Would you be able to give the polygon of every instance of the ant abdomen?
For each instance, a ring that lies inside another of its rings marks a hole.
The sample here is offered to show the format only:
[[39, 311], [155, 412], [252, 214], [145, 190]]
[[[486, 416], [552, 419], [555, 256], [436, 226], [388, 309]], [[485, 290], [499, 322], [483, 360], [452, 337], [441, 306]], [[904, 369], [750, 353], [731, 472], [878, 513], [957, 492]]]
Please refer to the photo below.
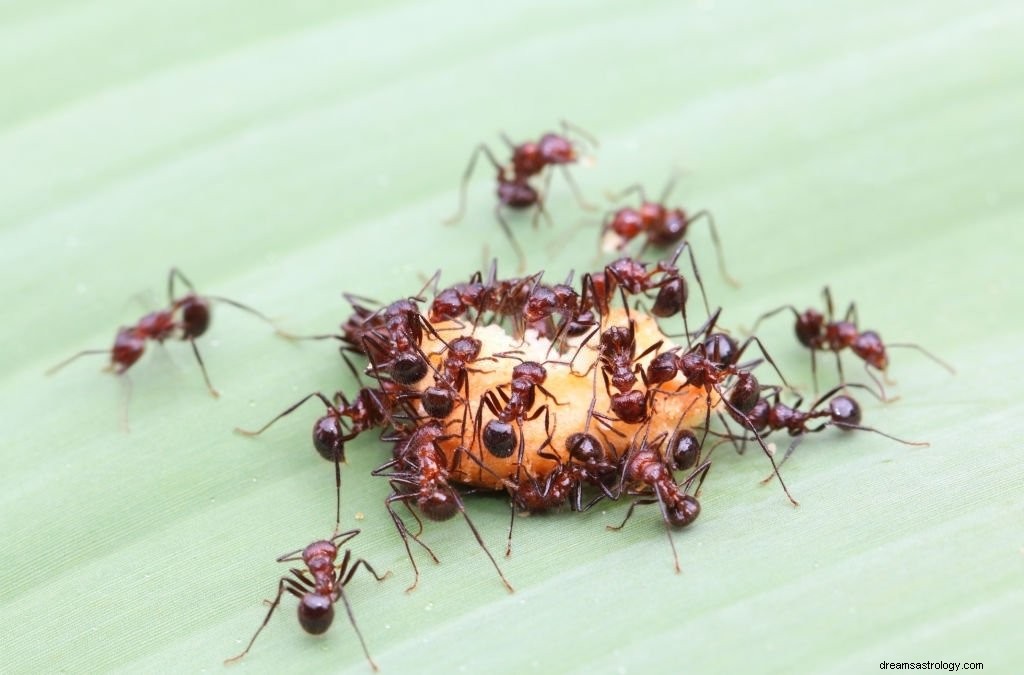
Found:
[[395, 357], [390, 367], [390, 373], [394, 380], [400, 384], [405, 385], [411, 385], [417, 383], [425, 377], [428, 371], [428, 367], [425, 361], [416, 354], [412, 353], [401, 353]]
[[729, 396], [729, 403], [737, 410], [742, 413], [748, 413], [753, 409], [760, 399], [760, 394], [761, 388], [759, 382], [753, 374], [748, 372], [740, 372], [735, 384], [730, 391]]
[[697, 499], [689, 495], [682, 495], [678, 500], [670, 505], [666, 505], [665, 511], [668, 520], [670, 524], [676, 527], [684, 527], [696, 520], [700, 513], [700, 505]]
[[848, 431], [853, 427], [860, 425], [862, 418], [862, 412], [858, 403], [851, 397], [844, 395], [840, 395], [832, 398], [829, 402], [829, 409], [830, 417], [835, 426]]
[[575, 432], [568, 437], [566, 441], [566, 446], [571, 457], [580, 463], [597, 462], [604, 459], [604, 451], [599, 441], [593, 435], [585, 433]]
[[325, 460], [333, 462], [337, 461], [341, 462], [345, 459], [344, 448], [344, 431], [337, 416], [333, 415], [325, 415], [315, 422], [312, 434], [314, 447]]
[[308, 593], [303, 595], [298, 606], [298, 619], [301, 626], [308, 634], [319, 635], [325, 633], [332, 624], [334, 616], [333, 600], [328, 596], [312, 593]]
[[417, 505], [422, 513], [431, 520], [436, 521], [443, 521], [451, 519], [458, 511], [458, 503], [454, 496], [449, 490], [439, 489], [435, 489], [428, 494], [420, 497], [417, 501]]
[[611, 398], [611, 409], [622, 421], [631, 424], [638, 424], [644, 421], [648, 418], [647, 407], [647, 398], [645, 393], [635, 389], [622, 393], [616, 393]]
[[116, 336], [114, 345], [111, 351], [111, 365], [117, 373], [122, 373], [134, 364], [143, 355], [145, 348], [145, 337], [141, 335], [133, 328], [126, 327], [120, 329]]
[[483, 443], [486, 449], [494, 456], [500, 458], [506, 458], [511, 456], [515, 447], [517, 439], [516, 433], [511, 424], [494, 419], [488, 422], [483, 431]]
[[660, 287], [651, 310], [652, 315], [666, 319], [682, 312], [688, 299], [688, 288], [684, 278], [679, 276], [672, 279]]
[[677, 470], [687, 470], [695, 467], [701, 455], [701, 447], [695, 434], [690, 429], [679, 429], [672, 437], [669, 443], [668, 452], [672, 459], [674, 466]]
[[424, 390], [420, 399], [421, 405], [428, 416], [438, 419], [443, 419], [449, 416], [454, 408], [454, 399], [450, 390], [435, 386], [431, 386]]

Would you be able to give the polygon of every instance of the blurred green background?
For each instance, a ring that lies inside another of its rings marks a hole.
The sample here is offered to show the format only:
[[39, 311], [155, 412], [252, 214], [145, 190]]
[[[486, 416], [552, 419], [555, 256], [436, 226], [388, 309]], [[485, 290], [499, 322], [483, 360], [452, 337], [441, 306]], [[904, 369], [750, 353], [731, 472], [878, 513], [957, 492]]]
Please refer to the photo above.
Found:
[[[1024, 607], [1021, 290], [1024, 147], [1024, 8], [1013, 2], [533, 2], [293, 2], [289, 3], [12, 0], [0, 3], [0, 259], [5, 287], [0, 515], [6, 561], [0, 571], [0, 671], [214, 671], [251, 637], [285, 568], [273, 559], [331, 531], [334, 495], [330, 468], [309, 447], [314, 405], [254, 442], [230, 434], [232, 426], [260, 424], [308, 391], [355, 387], [330, 344], [288, 344], [245, 315], [220, 309], [201, 346], [221, 400], [210, 399], [185, 344], [155, 348], [131, 371], [130, 434], [119, 429], [124, 383], [99, 373], [100, 357], [46, 379], [44, 369], [82, 348], [109, 346], [116, 328], [162, 303], [166, 269], [178, 264], [202, 290], [251, 303], [297, 332], [329, 332], [346, 314], [342, 290], [388, 299], [412, 292], [438, 267], [451, 282], [480, 266], [485, 248], [513, 264], [491, 214], [494, 187], [487, 169], [472, 183], [468, 217], [444, 229], [470, 149], [504, 130], [519, 140], [536, 136], [567, 117], [600, 137], [597, 165], [574, 173], [591, 199], [639, 180], [657, 191], [675, 167], [684, 171], [675, 200], [715, 212], [738, 289], [727, 288], [716, 273], [706, 230], [693, 233], [712, 299], [735, 329], [778, 304], [814, 305], [825, 282], [890, 341], [918, 341], [958, 366], [953, 377], [914, 352], [892, 353], [898, 402], [865, 404], [865, 423], [933, 446], [910, 449], [874, 435], [827, 432], [805, 442], [784, 473], [801, 506], [792, 509], [777, 487], [760, 487], [764, 457], [717, 452], [698, 523], [676, 535], [684, 572], [676, 576], [657, 512], [647, 506], [622, 533], [604, 531], [623, 516], [626, 504], [526, 519], [518, 523], [514, 555], [501, 563], [518, 592], [508, 596], [462, 522], [429, 523], [425, 535], [443, 564], [424, 564], [420, 589], [406, 596], [410, 565], [382, 505], [388, 486], [368, 475], [389, 450], [369, 436], [351, 445], [343, 495], [343, 523], [364, 528], [351, 547], [394, 577], [379, 585], [361, 574], [349, 587], [358, 621], [383, 672], [871, 671], [882, 661], [979, 661], [996, 673], [1021, 667], [1019, 627]], [[300, 631], [290, 597], [236, 671], [370, 671], [344, 618], [321, 640]], [[548, 204], [557, 225], [535, 231], [514, 222], [532, 264], [555, 278], [596, 264], [597, 216], [581, 213], [558, 177]], [[762, 333], [786, 373], [808, 386], [808, 359], [781, 318]], [[470, 511], [493, 551], [501, 551], [508, 519], [502, 499], [470, 499]]]

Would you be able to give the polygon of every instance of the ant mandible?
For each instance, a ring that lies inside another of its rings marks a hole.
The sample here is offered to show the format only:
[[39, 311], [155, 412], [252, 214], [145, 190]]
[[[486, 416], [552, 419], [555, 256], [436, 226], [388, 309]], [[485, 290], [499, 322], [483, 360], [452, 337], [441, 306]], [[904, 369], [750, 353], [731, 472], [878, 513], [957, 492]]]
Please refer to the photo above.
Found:
[[236, 662], [247, 654], [279, 605], [283, 594], [287, 592], [299, 599], [298, 618], [300, 625], [308, 634], [319, 635], [327, 631], [333, 622], [334, 614], [334, 604], [340, 599], [344, 605], [350, 622], [357, 635], [366, 658], [374, 671], [379, 670], [369, 653], [363, 636], [357, 625], [351, 606], [344, 590], [360, 566], [364, 567], [380, 582], [391, 574], [379, 575], [365, 559], [360, 558], [352, 562], [352, 551], [346, 548], [340, 563], [336, 562], [339, 549], [361, 532], [358, 528], [334, 535], [330, 540], [317, 540], [306, 547], [285, 554], [277, 558], [277, 562], [303, 561], [307, 569], [303, 570], [295, 568], [289, 570], [292, 576], [284, 576], [280, 578], [276, 595], [265, 618], [243, 651], [237, 655], [225, 660], [225, 664]]
[[[171, 338], [189, 341], [201, 371], [206, 385], [212, 397], [219, 397], [219, 392], [213, 387], [195, 340], [207, 331], [211, 318], [211, 301], [227, 304], [252, 314], [273, 326], [278, 334], [289, 339], [293, 337], [277, 328], [272, 320], [255, 309], [236, 301], [218, 296], [201, 296], [196, 293], [193, 284], [176, 268], [171, 268], [168, 278], [168, 307], [145, 315], [134, 326], [124, 326], [119, 329], [112, 348], [83, 350], [46, 371], [50, 376], [83, 355], [109, 354], [110, 362], [106, 370], [122, 375], [141, 358], [145, 350], [147, 339], [162, 343]], [[189, 290], [184, 296], [175, 297], [175, 280], [180, 280]]]
[[561, 133], [550, 132], [543, 134], [539, 140], [516, 143], [502, 132], [501, 137], [513, 154], [507, 164], [501, 164], [488, 144], [479, 143], [471, 155], [460, 184], [459, 204], [457, 212], [445, 221], [447, 225], [459, 221], [465, 214], [468, 184], [480, 155], [484, 154], [490, 162], [496, 173], [498, 203], [495, 207], [496, 218], [516, 253], [522, 271], [526, 265], [525, 256], [502, 212], [502, 208], [518, 211], [536, 207], [538, 216], [546, 213], [544, 206], [544, 196], [550, 183], [552, 172], [547, 172], [543, 194], [530, 184], [529, 180], [550, 168], [557, 167], [562, 171], [578, 203], [586, 210], [594, 208], [584, 200], [567, 166], [578, 162], [580, 158], [580, 141], [589, 146], [596, 147], [598, 143], [589, 133], [563, 119]]
[[602, 237], [610, 250], [623, 251], [633, 239], [644, 233], [645, 240], [637, 255], [639, 258], [650, 247], [664, 249], [679, 243], [687, 236], [691, 225], [702, 218], [708, 223], [721, 275], [731, 286], [738, 287], [738, 282], [727, 272], [718, 231], [712, 214], [707, 210], [701, 210], [691, 215], [681, 208], [669, 208], [665, 205], [678, 180], [678, 174], [674, 174], [668, 181], [657, 201], [649, 200], [643, 185], [633, 184], [618, 194], [610, 195], [611, 200], [617, 202], [636, 192], [642, 201], [638, 207], [623, 207], [607, 215], [601, 230]]
[[872, 330], [859, 331], [856, 303], [850, 302], [842, 320], [836, 321], [832, 296], [829, 287], [825, 286], [822, 291], [826, 304], [826, 315], [813, 308], [800, 312], [792, 305], [784, 305], [761, 315], [753, 325], [751, 332], [755, 331], [760, 322], [786, 310], [792, 311], [795, 319], [794, 329], [799, 342], [811, 351], [811, 362], [815, 393], [818, 389], [816, 369], [816, 351], [830, 351], [834, 353], [841, 383], [845, 383], [840, 352], [848, 348], [865, 363], [866, 372], [879, 388], [882, 400], [886, 400], [884, 387], [871, 371], [872, 367], [886, 376], [889, 363], [887, 348], [909, 348], [917, 350], [950, 372], [955, 374], [954, 368], [919, 345], [912, 343], [895, 343], [885, 344], [879, 334]]

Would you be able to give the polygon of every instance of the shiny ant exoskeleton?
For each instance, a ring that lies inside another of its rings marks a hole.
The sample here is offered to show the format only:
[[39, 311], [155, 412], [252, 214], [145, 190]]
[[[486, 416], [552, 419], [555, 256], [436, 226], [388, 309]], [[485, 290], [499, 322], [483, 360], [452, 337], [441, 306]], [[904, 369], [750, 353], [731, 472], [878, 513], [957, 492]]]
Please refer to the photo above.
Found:
[[[641, 256], [650, 247], [664, 249], [682, 242], [686, 237], [692, 224], [703, 218], [708, 223], [721, 275], [730, 285], [738, 286], [738, 282], [727, 272], [718, 231], [712, 214], [705, 209], [691, 215], [681, 208], [668, 208], [665, 204], [675, 185], [677, 176], [669, 180], [657, 201], [649, 200], [643, 187], [637, 183], [612, 196], [612, 201], [619, 201], [632, 193], [639, 194], [641, 201], [639, 207], [622, 207], [611, 213], [605, 218], [601, 234], [615, 251], [622, 251], [630, 242], [641, 234], [645, 235], [644, 242], [637, 255]], [[609, 236], [615, 238], [617, 242], [609, 240]]]
[[435, 383], [420, 394], [420, 401], [425, 413], [432, 418], [445, 419], [451, 415], [456, 404], [460, 399], [460, 393], [465, 395], [461, 400], [465, 405], [469, 399], [469, 373], [478, 371], [468, 366], [479, 358], [482, 346], [481, 341], [473, 337], [464, 335], [457, 338], [448, 343], [444, 358], [435, 372]]
[[[480, 438], [483, 446], [495, 458], [509, 458], [518, 447], [517, 476], [522, 465], [525, 449], [522, 426], [524, 422], [532, 421], [543, 415], [547, 440], [537, 451], [542, 451], [551, 440], [549, 409], [547, 403], [532, 411], [535, 401], [535, 393], [538, 389], [557, 404], [557, 400], [543, 385], [548, 373], [542, 364], [530, 361], [522, 361], [512, 369], [508, 395], [501, 386], [482, 394], [475, 418], [474, 437]], [[495, 417], [488, 421], [486, 425], [482, 425], [482, 413], [485, 406]], [[518, 358], [507, 354], [496, 354], [508, 358]]]
[[340, 600], [344, 605], [350, 622], [355, 631], [367, 660], [375, 672], [379, 668], [370, 655], [344, 590], [360, 566], [364, 567], [379, 581], [384, 580], [391, 572], [379, 575], [367, 561], [361, 558], [352, 561], [351, 549], [345, 549], [341, 562], [337, 562], [338, 550], [361, 532], [357, 528], [334, 535], [331, 539], [316, 541], [305, 547], [278, 557], [277, 562], [303, 561], [307, 569], [290, 568], [291, 576], [280, 577], [277, 593], [263, 621], [243, 651], [237, 655], [225, 660], [225, 664], [236, 662], [245, 656], [250, 650], [258, 636], [268, 623], [280, 603], [285, 591], [299, 599], [298, 618], [300, 625], [308, 634], [319, 635], [325, 633], [332, 624], [334, 616], [334, 604]]
[[[693, 523], [700, 514], [700, 504], [695, 496], [688, 494], [689, 487], [696, 479], [698, 493], [711, 465], [709, 460], [696, 467], [682, 482], [677, 483], [673, 475], [674, 470], [684, 470], [694, 466], [700, 455], [700, 448], [695, 436], [689, 429], [677, 429], [669, 439], [667, 431], [649, 441], [647, 437], [648, 429], [644, 429], [642, 440], [638, 431], [621, 461], [620, 483], [616, 492], [617, 497], [625, 494], [637, 496], [630, 506], [621, 524], [617, 526], [606, 526], [611, 530], [621, 530], [631, 517], [636, 506], [658, 503], [673, 554], [675, 571], [679, 573], [681, 569], [675, 544], [671, 535], [671, 528], [681, 528]], [[662, 447], [668, 437], [668, 446], [663, 452]]]
[[[406, 590], [411, 591], [418, 585], [419, 571], [409, 545], [410, 538], [423, 547], [434, 561], [438, 562], [436, 555], [419, 537], [423, 525], [410, 505], [415, 506], [429, 520], [442, 521], [452, 518], [456, 513], [461, 513], [479, 545], [491, 561], [509, 592], [514, 592], [467, 513], [457, 490], [449, 483], [450, 467], [457, 465], [463, 449], [458, 447], [450, 461], [439, 443], [457, 437], [446, 432], [443, 424], [439, 420], [429, 419], [410, 432], [393, 438], [396, 442], [394, 459], [373, 471], [373, 475], [387, 477], [394, 492], [385, 500], [386, 507], [403, 541], [414, 572], [414, 581]], [[391, 505], [397, 502], [404, 504], [420, 526], [419, 532], [412, 533]]]
[[811, 351], [811, 363], [815, 390], [817, 392], [816, 351], [830, 351], [834, 353], [841, 383], [845, 383], [840, 353], [848, 348], [865, 363], [865, 369], [871, 379], [878, 385], [882, 398], [886, 399], [884, 387], [870, 370], [875, 369], [886, 375], [889, 363], [887, 348], [909, 348], [917, 350], [950, 372], [955, 374], [954, 368], [919, 345], [911, 343], [885, 344], [879, 334], [872, 330], [859, 331], [856, 304], [850, 303], [842, 320], [836, 320], [833, 301], [829, 287], [823, 289], [826, 306], [826, 315], [813, 308], [800, 312], [792, 305], [784, 305], [761, 315], [753, 325], [751, 332], [764, 320], [786, 310], [792, 311], [795, 319], [794, 329], [799, 342]]
[[498, 202], [495, 207], [496, 218], [516, 253], [521, 269], [525, 269], [525, 256], [503, 214], [503, 207], [515, 211], [536, 208], [538, 216], [545, 213], [544, 200], [552, 174], [548, 172], [545, 178], [545, 190], [541, 192], [529, 182], [547, 169], [557, 167], [561, 169], [579, 204], [586, 209], [592, 208], [583, 198], [567, 166], [580, 160], [579, 139], [592, 146], [598, 145], [591, 136], [576, 126], [563, 120], [561, 133], [546, 133], [536, 142], [530, 141], [517, 144], [502, 133], [503, 139], [513, 153], [507, 165], [502, 165], [488, 145], [481, 143], [474, 149], [460, 184], [458, 212], [444, 222], [451, 224], [460, 220], [465, 212], [468, 184], [480, 155], [484, 153], [496, 172]]
[[[107, 353], [111, 359], [107, 370], [119, 375], [124, 373], [142, 357], [148, 340], [162, 343], [170, 338], [189, 342], [200, 368], [207, 387], [212, 396], [218, 397], [219, 393], [212, 385], [195, 340], [207, 331], [211, 318], [211, 302], [218, 302], [230, 305], [254, 315], [273, 326], [278, 334], [288, 338], [293, 337], [275, 327], [273, 321], [255, 309], [233, 300], [218, 296], [199, 296], [191, 283], [177, 268], [171, 268], [168, 279], [168, 307], [145, 315], [135, 325], [121, 327], [118, 331], [112, 348], [83, 350], [49, 369], [46, 374], [51, 375], [81, 356]], [[175, 297], [175, 280], [180, 280], [189, 290], [184, 296]]]
[[[873, 432], [905, 445], [927, 447], [929, 443], [903, 440], [874, 428], [862, 426], [862, 411], [859, 404], [849, 395], [839, 393], [849, 387], [858, 387], [876, 395], [869, 387], [857, 384], [839, 385], [822, 395], [805, 410], [799, 409], [804, 399], [798, 398], [792, 407], [781, 402], [779, 390], [775, 389], [766, 397], [759, 396], [754, 404], [742, 415], [738, 415], [729, 410], [730, 416], [746, 430], [757, 432], [765, 436], [773, 432], [785, 430], [793, 439], [783, 457], [778, 463], [779, 468], [789, 458], [807, 434], [820, 432], [831, 426], [846, 432], [856, 430]], [[819, 426], [812, 427], [808, 424], [817, 419], [825, 419]], [[768, 482], [776, 474], [771, 474], [762, 482]], [[749, 391], [743, 394], [749, 399]]]

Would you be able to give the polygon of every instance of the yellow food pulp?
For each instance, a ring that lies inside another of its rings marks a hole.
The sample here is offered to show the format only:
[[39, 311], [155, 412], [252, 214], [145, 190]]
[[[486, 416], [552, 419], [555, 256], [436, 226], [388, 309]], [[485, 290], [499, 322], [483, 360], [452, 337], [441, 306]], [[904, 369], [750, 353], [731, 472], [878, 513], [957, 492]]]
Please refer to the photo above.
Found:
[[[496, 416], [485, 405], [482, 409], [479, 430], [475, 427], [481, 397], [486, 391], [501, 388], [508, 394], [513, 368], [521, 362], [515, 358], [494, 355], [511, 352], [519, 359], [543, 364], [548, 374], [544, 386], [561, 405], [536, 390], [534, 406], [526, 415], [532, 417], [543, 405], [548, 407], [549, 424], [546, 432], [543, 411], [537, 418], [521, 424], [524, 451], [520, 476], [545, 477], [556, 465], [558, 461], [539, 456], [538, 451], [551, 434], [551, 440], [542, 452], [567, 460], [566, 439], [573, 433], [587, 431], [605, 442], [606, 451], [620, 458], [638, 432], [653, 440], [663, 433], [672, 434], [675, 429], [703, 425], [707, 412], [708, 395], [703, 389], [687, 386], [685, 377], [678, 373], [674, 380], [656, 387], [661, 393], [655, 395], [649, 429], [643, 424], [628, 424], [615, 418], [597, 360], [599, 339], [596, 334], [583, 346], [571, 367], [568, 363], [586, 335], [566, 341], [568, 348], [560, 355], [547, 338], [537, 338], [536, 331], [528, 330], [522, 342], [497, 325], [478, 326], [474, 331], [472, 323], [443, 322], [433, 325], [447, 343], [462, 335], [470, 334], [482, 342], [480, 357], [468, 367], [476, 371], [469, 373], [469, 406], [464, 408], [460, 401], [446, 422], [447, 432], [455, 436], [440, 443], [451, 462], [458, 446], [469, 452], [461, 452], [451, 476], [453, 480], [488, 489], [504, 489], [503, 480], [517, 476], [519, 442], [509, 458], [497, 458], [484, 448], [480, 438], [483, 427]], [[636, 354], [640, 354], [656, 342], [663, 341], [662, 346], [636, 362], [645, 370], [656, 354], [671, 349], [674, 345], [661, 331], [653, 317], [638, 311], [631, 311], [630, 316], [635, 323]], [[427, 333], [421, 346], [435, 368], [439, 367], [448, 351], [442, 342]], [[629, 321], [624, 310], [612, 310], [602, 325], [602, 332], [613, 325], [628, 328]], [[609, 418], [610, 429], [594, 417], [587, 426], [588, 411], [593, 400], [593, 411]], [[413, 388], [422, 391], [434, 384], [432, 372]], [[711, 392], [712, 407], [718, 404], [718, 394]], [[638, 377], [636, 388], [644, 392], [642, 380]], [[512, 423], [518, 436], [521, 426]]]

